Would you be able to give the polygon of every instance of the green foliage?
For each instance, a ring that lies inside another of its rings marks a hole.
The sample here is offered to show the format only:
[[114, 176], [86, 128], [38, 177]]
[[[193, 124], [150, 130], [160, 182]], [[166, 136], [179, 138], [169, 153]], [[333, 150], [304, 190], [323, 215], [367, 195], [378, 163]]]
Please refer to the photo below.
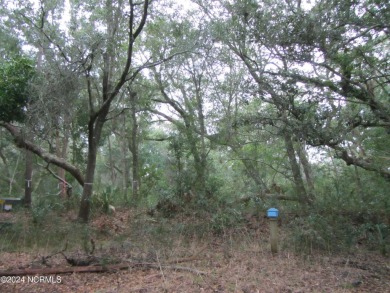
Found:
[[[13, 36], [6, 32], [6, 30], [2, 24], [0, 22], [0, 56], [5, 60], [9, 59], [10, 55], [15, 53], [16, 52], [20, 52], [20, 42], [17, 37]], [[0, 11], [1, 14], [3, 12], [1, 11]]]
[[110, 186], [106, 186], [102, 191], [96, 191], [93, 197], [92, 198], [92, 202], [93, 212], [97, 213], [101, 213], [101, 212], [105, 213], [109, 213], [109, 205], [113, 205], [113, 199], [115, 192]]
[[295, 249], [307, 253], [311, 253], [317, 250], [325, 250], [331, 252], [344, 250], [349, 251], [360, 245], [364, 245], [367, 248], [378, 251], [383, 254], [388, 254], [390, 242], [388, 220], [390, 213], [390, 200], [388, 196], [388, 183], [382, 178], [355, 168], [336, 165], [334, 167], [338, 173], [334, 174], [324, 166], [319, 170], [316, 194], [316, 202], [307, 213], [295, 219], [288, 224], [291, 239]]
[[297, 251], [308, 253], [312, 253], [319, 250], [321, 251], [336, 252], [353, 250], [357, 245], [363, 245], [367, 248], [378, 251], [385, 256], [389, 251], [390, 245], [390, 227], [384, 223], [374, 224], [369, 222], [361, 223], [354, 221], [353, 217], [349, 217], [345, 214], [326, 214], [320, 215], [317, 213], [312, 213], [306, 217], [297, 218], [288, 225], [291, 233], [290, 237], [292, 241], [293, 248]]
[[32, 223], [38, 226], [44, 224], [47, 220], [47, 215], [53, 212], [64, 212], [65, 208], [64, 202], [60, 199], [58, 195], [48, 195], [44, 196], [36, 196], [33, 200], [33, 204], [31, 210]]
[[0, 121], [9, 122], [16, 121], [20, 122], [24, 120], [26, 109], [33, 96], [29, 88], [29, 84], [34, 74], [33, 62], [29, 59], [24, 57], [16, 57], [3, 64], [0, 65]]

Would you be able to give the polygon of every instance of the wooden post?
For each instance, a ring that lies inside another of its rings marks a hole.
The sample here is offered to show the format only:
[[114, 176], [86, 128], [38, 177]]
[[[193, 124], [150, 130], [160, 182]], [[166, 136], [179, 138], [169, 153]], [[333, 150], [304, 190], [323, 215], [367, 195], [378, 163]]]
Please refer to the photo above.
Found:
[[277, 219], [275, 218], [270, 218], [270, 236], [271, 248], [271, 252], [274, 254], [278, 252], [278, 230]]
[[278, 209], [274, 208], [271, 208], [267, 210], [267, 217], [269, 218], [270, 224], [270, 237], [271, 247], [271, 251], [273, 254], [277, 253], [278, 249], [278, 230], [277, 219], [279, 215], [279, 213]]

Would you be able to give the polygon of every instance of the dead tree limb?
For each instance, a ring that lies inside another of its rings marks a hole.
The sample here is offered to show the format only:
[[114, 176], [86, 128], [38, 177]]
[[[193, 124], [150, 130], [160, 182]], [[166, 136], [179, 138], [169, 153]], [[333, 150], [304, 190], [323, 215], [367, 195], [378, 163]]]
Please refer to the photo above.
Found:
[[88, 266], [66, 267], [44, 268], [31, 268], [19, 269], [4, 271], [0, 271], [0, 276], [16, 276], [39, 275], [66, 274], [77, 273], [94, 273], [111, 272], [115, 272], [121, 270], [126, 270], [139, 268], [143, 268], [158, 269], [163, 268], [178, 271], [185, 271], [193, 273], [200, 275], [206, 275], [207, 273], [199, 270], [187, 267], [179, 266], [166, 265], [154, 263], [122, 263], [120, 264], [108, 265], [104, 266], [100, 265], [94, 266]]
[[68, 267], [42, 268], [34, 268], [36, 269], [31, 268], [19, 269], [7, 271], [0, 271], [0, 276], [15, 276], [38, 275], [46, 275], [57, 274], [80, 273], [106, 272], [112, 271], [123, 270], [129, 269], [131, 267], [127, 264], [117, 264], [119, 265], [99, 266], [90, 266]]

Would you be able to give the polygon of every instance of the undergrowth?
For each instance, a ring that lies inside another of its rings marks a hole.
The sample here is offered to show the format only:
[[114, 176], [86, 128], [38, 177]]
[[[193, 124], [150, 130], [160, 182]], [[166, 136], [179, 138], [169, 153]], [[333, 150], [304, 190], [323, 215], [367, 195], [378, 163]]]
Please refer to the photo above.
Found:
[[[51, 202], [46, 200], [44, 204], [37, 204], [29, 211], [22, 209], [18, 211], [12, 212], [12, 221], [2, 223], [0, 227], [1, 236], [0, 241], [0, 251], [22, 251], [38, 249], [44, 249], [50, 251], [59, 251], [63, 249], [80, 249], [87, 252], [91, 250], [91, 238], [103, 242], [116, 242], [120, 244], [128, 241], [141, 243], [146, 245], [150, 243], [161, 248], [168, 249], [174, 239], [180, 237], [186, 242], [190, 243], [192, 239], [218, 238], [225, 239], [229, 235], [259, 235], [259, 241], [268, 241], [268, 221], [263, 218], [266, 209], [260, 214], [258, 205], [244, 206], [218, 202], [207, 211], [196, 209], [183, 209], [173, 214], [166, 215], [167, 210], [151, 215], [145, 210], [122, 208], [118, 214], [108, 215], [104, 213], [105, 199], [99, 209], [94, 210], [92, 223], [82, 225], [75, 218], [78, 209], [71, 209], [66, 205], [55, 201]], [[377, 251], [385, 255], [389, 254], [390, 246], [390, 227], [385, 223], [364, 214], [332, 213], [322, 207], [313, 208], [309, 213], [300, 216], [297, 211], [286, 206], [280, 208], [282, 222], [279, 230], [281, 241], [279, 248], [306, 254], [312, 254], [318, 251], [333, 252], [352, 251], [358, 247], [362, 247]], [[247, 215], [254, 211], [255, 217], [250, 218], [259, 224], [255, 227], [250, 227], [246, 219]], [[116, 225], [120, 225], [120, 229], [116, 232]]]

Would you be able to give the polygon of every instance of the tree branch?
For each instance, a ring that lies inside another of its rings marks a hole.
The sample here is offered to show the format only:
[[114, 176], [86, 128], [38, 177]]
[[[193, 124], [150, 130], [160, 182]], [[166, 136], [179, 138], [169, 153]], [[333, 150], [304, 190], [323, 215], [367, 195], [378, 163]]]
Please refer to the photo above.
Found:
[[40, 164], [37, 164], [40, 166], [45, 169], [54, 177], [60, 181], [68, 187], [72, 188], [72, 185], [67, 182], [67, 181], [60, 177], [52, 171], [49, 167], [50, 163], [48, 163], [48, 165], [46, 167]]
[[0, 126], [8, 130], [14, 139], [14, 142], [17, 147], [28, 150], [35, 154], [41, 158], [48, 163], [51, 163], [57, 166], [62, 168], [68, 172], [78, 181], [80, 185], [84, 186], [84, 178], [80, 170], [75, 166], [71, 164], [65, 160], [54, 155], [49, 153], [43, 149], [36, 145], [30, 141], [26, 140], [19, 128], [9, 123], [0, 122]]
[[375, 163], [371, 162], [369, 159], [359, 158], [348, 154], [347, 150], [346, 150], [339, 146], [335, 145], [331, 145], [330, 147], [335, 150], [336, 154], [336, 157], [345, 161], [347, 165], [354, 165], [362, 168], [368, 171], [373, 171], [378, 173], [384, 178], [388, 181], [390, 181], [390, 171], [388, 167], [385, 167], [375, 166]]

